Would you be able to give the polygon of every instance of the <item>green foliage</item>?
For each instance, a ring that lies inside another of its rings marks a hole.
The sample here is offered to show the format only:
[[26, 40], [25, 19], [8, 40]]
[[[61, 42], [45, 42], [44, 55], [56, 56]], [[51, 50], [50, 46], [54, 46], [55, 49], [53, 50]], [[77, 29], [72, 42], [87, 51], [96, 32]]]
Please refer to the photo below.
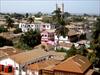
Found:
[[29, 15], [27, 12], [25, 16], [27, 19]]
[[13, 25], [14, 21], [14, 20], [11, 19], [10, 16], [5, 16], [7, 25], [8, 28], [15, 26]]
[[0, 33], [3, 32], [7, 32], [8, 31], [6, 27], [5, 29], [4, 26], [0, 26]]
[[34, 18], [30, 17], [28, 19], [29, 24], [30, 23], [34, 22]]
[[7, 46], [13, 46], [13, 42], [12, 41], [7, 39], [0, 36], [0, 47]]
[[17, 48], [24, 50], [29, 50], [33, 49], [26, 44], [19, 41], [15, 44], [14, 43], [14, 47]]
[[76, 54], [77, 54], [77, 50], [73, 44], [72, 46], [67, 52], [66, 58], [70, 57]]
[[53, 20], [57, 23], [55, 24], [60, 24], [61, 22], [61, 12], [59, 8], [58, 9], [53, 11], [52, 14], [54, 14], [53, 16]]
[[67, 50], [63, 48], [59, 48], [59, 50], [57, 47], [56, 51], [59, 52], [67, 52]]
[[21, 35], [20, 41], [25, 44], [26, 44], [30, 47], [33, 47], [41, 43], [41, 37], [40, 32], [35, 30], [36, 31], [31, 30]]
[[12, 32], [15, 34], [17, 34], [22, 32], [23, 31], [19, 28], [18, 28]]
[[78, 49], [77, 53], [82, 55], [85, 56], [86, 56], [87, 53], [85, 45], [83, 45]]
[[81, 34], [80, 37], [81, 40], [86, 40], [86, 34]]
[[91, 63], [94, 63], [96, 58], [96, 56], [94, 52], [92, 53], [88, 53], [87, 56]]
[[93, 39], [98, 39], [100, 35], [100, 18], [98, 18], [96, 23], [94, 24], [93, 35], [92, 34]]
[[71, 16], [71, 14], [67, 12], [64, 12], [64, 16], [65, 18]]
[[96, 23], [94, 24], [94, 28], [92, 38], [93, 36], [93, 41], [91, 41], [91, 43], [93, 47], [94, 50], [96, 50], [96, 53], [97, 57], [100, 57], [100, 18], [98, 18]]
[[46, 23], [52, 23], [53, 22], [52, 17], [43, 17], [43, 20], [42, 21]]
[[67, 30], [69, 29], [64, 26], [60, 26], [56, 29], [55, 34], [56, 32], [57, 36], [61, 36], [66, 37], [66, 35], [67, 35], [69, 30]]
[[35, 17], [41, 17], [43, 14], [41, 12], [37, 12], [39, 13], [35, 14]]
[[25, 15], [18, 13], [14, 13], [10, 15], [12, 16], [10, 17], [12, 17], [16, 19], [20, 19], [19, 20], [25, 17], [23, 16]]
[[88, 16], [89, 17], [91, 15], [84, 13], [83, 16], [87, 17]]
[[78, 22], [85, 21], [83, 20], [85, 19], [80, 16], [74, 16], [73, 19], [74, 22]]
[[100, 68], [100, 18], [98, 18], [96, 23], [94, 24], [93, 35], [92, 36], [93, 40], [91, 41], [90, 48], [94, 50], [96, 55], [96, 58], [98, 58], [98, 62], [99, 62], [98, 64], [96, 60], [96, 62], [94, 62], [95, 66]]

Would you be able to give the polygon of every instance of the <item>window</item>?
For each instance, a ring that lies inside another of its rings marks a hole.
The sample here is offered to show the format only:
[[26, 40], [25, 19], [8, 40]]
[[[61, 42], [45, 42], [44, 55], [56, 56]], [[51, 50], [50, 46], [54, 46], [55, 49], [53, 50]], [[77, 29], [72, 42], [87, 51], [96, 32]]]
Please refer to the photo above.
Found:
[[9, 73], [12, 72], [12, 66], [10, 66], [9, 65], [8, 70]]
[[45, 25], [42, 26], [45, 28]]
[[44, 36], [47, 37], [47, 35]]
[[47, 25], [47, 28], [49, 28], [49, 25]]
[[16, 67], [16, 70], [18, 70], [18, 67]]
[[42, 38], [44, 36], [42, 33]]

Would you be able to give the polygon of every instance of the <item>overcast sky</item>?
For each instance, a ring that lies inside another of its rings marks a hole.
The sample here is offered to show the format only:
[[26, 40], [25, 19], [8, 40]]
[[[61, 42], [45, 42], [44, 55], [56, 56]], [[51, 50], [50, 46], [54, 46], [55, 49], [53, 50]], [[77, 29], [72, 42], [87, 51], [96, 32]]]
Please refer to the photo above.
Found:
[[55, 11], [56, 6], [55, 8], [56, 3], [61, 4], [63, 1], [64, 5], [65, 8], [64, 8], [66, 12], [75, 13], [81, 13], [96, 14], [100, 14], [100, 0], [0, 0], [0, 12], [12, 12], [25, 13], [27, 12], [32, 13], [36, 13], [40, 11], [46, 13], [51, 13], [54, 9]]

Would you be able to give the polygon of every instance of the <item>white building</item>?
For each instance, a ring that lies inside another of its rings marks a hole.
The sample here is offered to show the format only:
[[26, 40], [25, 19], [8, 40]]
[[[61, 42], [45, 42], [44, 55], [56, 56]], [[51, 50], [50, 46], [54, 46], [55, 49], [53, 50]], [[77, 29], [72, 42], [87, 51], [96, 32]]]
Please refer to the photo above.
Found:
[[24, 52], [9, 56], [3, 59], [0, 59], [0, 65], [8, 66], [8, 65], [12, 66], [15, 70], [14, 71], [14, 75], [32, 75], [27, 73], [31, 73], [27, 71], [27, 66], [28, 66], [32, 64], [34, 64], [42, 61], [54, 59], [59, 60], [63, 60], [64, 58], [65, 52], [64, 55], [60, 55], [60, 54], [53, 51], [51, 51], [47, 52], [40, 48], [36, 49], [30, 51]]
[[46, 60], [50, 59], [51, 57], [52, 59], [52, 54], [50, 54], [50, 53], [43, 50], [42, 50], [37, 49], [33, 50], [26, 52], [19, 53], [8, 57], [9, 58], [5, 58], [0, 60], [0, 64], [3, 65], [7, 66], [10, 65], [14, 68], [15, 68], [15, 72], [14, 70], [15, 74], [13, 75], [26, 75], [27, 71], [25, 70], [27, 70], [27, 66], [31, 64]]
[[19, 28], [21, 28], [23, 32], [27, 32], [29, 30], [33, 29], [34, 30], [38, 30], [36, 29], [40, 30], [40, 24], [30, 24], [20, 23], [19, 26]]
[[54, 38], [55, 40], [55, 42], [56, 44], [59, 39], [59, 42], [71, 43], [70, 42], [68, 38], [68, 36], [65, 37], [61, 36], [58, 38], [56, 34]]
[[42, 23], [31, 23], [33, 24], [25, 23], [21, 23], [19, 24], [19, 28], [21, 28], [23, 32], [27, 32], [27, 31], [32, 29], [35, 30], [40, 30], [41, 31], [50, 29], [54, 29], [55, 27], [55, 26], [49, 23], [44, 23], [40, 22]]

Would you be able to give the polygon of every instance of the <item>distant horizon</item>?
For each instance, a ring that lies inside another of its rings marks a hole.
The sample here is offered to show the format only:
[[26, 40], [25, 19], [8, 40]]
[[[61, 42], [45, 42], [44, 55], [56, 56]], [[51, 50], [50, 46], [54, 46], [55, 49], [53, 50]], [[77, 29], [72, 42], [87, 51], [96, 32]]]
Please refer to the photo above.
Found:
[[1, 4], [0, 8], [0, 12], [5, 13], [16, 13], [14, 12], [19, 13], [23, 13], [21, 14], [29, 13], [33, 13], [31, 14], [39, 12], [51, 14], [56, 8], [56, 3], [61, 4], [63, 1], [64, 5], [64, 11], [66, 12], [70, 12], [68, 13], [74, 14], [81, 15], [85, 13], [91, 15], [100, 15], [100, 0], [66, 0], [68, 1], [64, 0], [50, 0], [52, 1], [44, 0], [39, 1], [41, 0], [28, 0], [30, 1], [26, 0], [19, 0], [21, 1], [17, 0], [0, 0], [0, 6]]

